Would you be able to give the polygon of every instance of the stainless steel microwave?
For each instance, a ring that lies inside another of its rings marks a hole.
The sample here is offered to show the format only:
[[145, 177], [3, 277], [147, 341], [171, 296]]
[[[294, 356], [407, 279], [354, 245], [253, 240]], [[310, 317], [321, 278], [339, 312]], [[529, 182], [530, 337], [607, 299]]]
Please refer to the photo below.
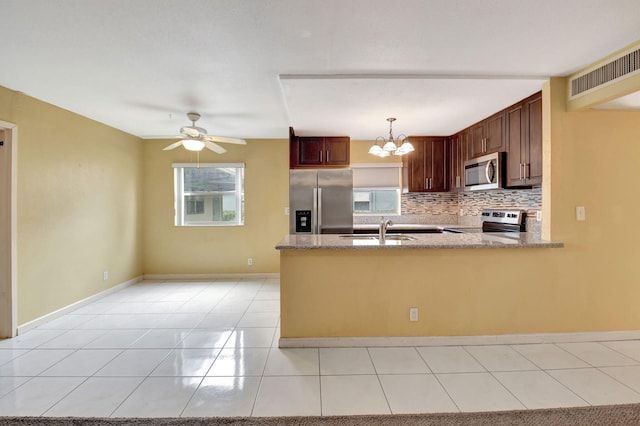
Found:
[[464, 162], [464, 186], [465, 190], [478, 190], [499, 189], [504, 187], [504, 171], [506, 154], [503, 152], [497, 152], [468, 160]]

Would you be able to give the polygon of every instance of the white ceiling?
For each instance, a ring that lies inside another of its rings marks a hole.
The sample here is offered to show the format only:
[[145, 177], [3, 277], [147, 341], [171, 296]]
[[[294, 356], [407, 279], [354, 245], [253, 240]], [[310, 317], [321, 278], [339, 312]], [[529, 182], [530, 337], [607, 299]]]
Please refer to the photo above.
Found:
[[248, 138], [287, 138], [289, 125], [299, 134], [337, 134], [359, 139], [375, 138], [388, 132], [387, 117], [395, 116], [394, 134], [450, 134], [540, 89], [543, 79], [569, 74], [640, 39], [640, 0], [631, 0], [335, 0], [0, 0], [0, 53], [0, 84], [141, 137], [175, 137], [181, 125], [189, 124], [184, 113], [194, 109], [204, 116], [198, 124], [208, 129], [210, 134]]

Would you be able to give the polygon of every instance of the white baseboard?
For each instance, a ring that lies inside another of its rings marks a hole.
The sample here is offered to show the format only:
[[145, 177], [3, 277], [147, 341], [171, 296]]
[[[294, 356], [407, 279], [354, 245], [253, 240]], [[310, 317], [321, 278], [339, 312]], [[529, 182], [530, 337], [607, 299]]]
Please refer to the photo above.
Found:
[[470, 336], [447, 336], [391, 337], [335, 337], [313, 338], [279, 338], [279, 347], [284, 348], [354, 347], [404, 347], [442, 346], [492, 345], [519, 344], [556, 343], [628, 340], [640, 339], [640, 330], [625, 331], [585, 332], [565, 333], [522, 334], [504, 335]]
[[110, 294], [120, 290], [138, 282], [142, 280], [142, 276], [140, 276], [116, 285], [108, 289], [71, 304], [21, 325], [17, 326], [17, 335], [20, 335], [41, 325], [71, 312], [81, 307], [93, 302]]
[[209, 280], [232, 279], [240, 281], [268, 279], [280, 279], [280, 273], [250, 273], [248, 274], [145, 274], [143, 277], [144, 280]]

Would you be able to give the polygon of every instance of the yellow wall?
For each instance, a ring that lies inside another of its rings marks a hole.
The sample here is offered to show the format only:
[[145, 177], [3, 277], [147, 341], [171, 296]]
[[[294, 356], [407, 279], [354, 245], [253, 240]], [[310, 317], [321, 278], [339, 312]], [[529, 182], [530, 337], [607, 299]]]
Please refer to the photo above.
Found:
[[[174, 227], [174, 192], [172, 163], [196, 163], [196, 154], [181, 148], [170, 151], [161, 150], [174, 141], [168, 140], [144, 140], [144, 216], [143, 220], [144, 248], [144, 274], [216, 274], [239, 273], [279, 273], [279, 256], [274, 247], [288, 231], [288, 217], [283, 213], [288, 204], [288, 140], [260, 140], [248, 140], [247, 145], [224, 145], [228, 152], [221, 155], [205, 150], [200, 153], [200, 163], [245, 162], [245, 225], [228, 227]], [[248, 266], [246, 260], [253, 257], [253, 266]]]
[[[142, 274], [142, 249], [140, 228], [142, 179], [140, 139], [70, 112], [13, 91], [0, 87], [0, 119], [18, 125], [18, 323], [22, 324]], [[109, 279], [103, 282], [103, 271], [109, 271]]]
[[[545, 88], [545, 132], [545, 179], [543, 207], [547, 233], [552, 240], [565, 242], [565, 249], [448, 250], [332, 251], [283, 252], [281, 267], [283, 296], [282, 337], [355, 336], [467, 335], [619, 330], [640, 329], [640, 271], [638, 267], [640, 232], [635, 219], [640, 209], [637, 181], [640, 177], [637, 161], [640, 156], [640, 112], [600, 111], [566, 112], [566, 79], [554, 78]], [[408, 322], [408, 309], [413, 306], [420, 308], [420, 322]], [[586, 206], [586, 222], [575, 221], [575, 206]]]
[[382, 158], [368, 153], [368, 151], [373, 144], [374, 140], [351, 140], [350, 145], [350, 163], [393, 163], [402, 162], [402, 157], [394, 156], [390, 156]]

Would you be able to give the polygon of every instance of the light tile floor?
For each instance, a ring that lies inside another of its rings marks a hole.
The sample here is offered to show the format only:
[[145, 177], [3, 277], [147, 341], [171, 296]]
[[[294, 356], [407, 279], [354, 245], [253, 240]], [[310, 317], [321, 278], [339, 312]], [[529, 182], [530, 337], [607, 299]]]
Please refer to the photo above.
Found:
[[505, 410], [640, 402], [640, 341], [471, 346], [278, 349], [279, 285], [277, 280], [221, 281], [207, 282], [146, 281], [123, 289], [18, 337], [0, 341], [0, 416], [75, 416], [126, 417], [336, 415]]

